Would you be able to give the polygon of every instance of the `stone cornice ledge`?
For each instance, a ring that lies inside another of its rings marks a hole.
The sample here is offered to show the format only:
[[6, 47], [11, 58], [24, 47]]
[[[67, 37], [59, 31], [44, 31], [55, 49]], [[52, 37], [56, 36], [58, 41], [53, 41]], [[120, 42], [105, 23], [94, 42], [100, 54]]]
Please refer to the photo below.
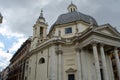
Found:
[[66, 43], [63, 41], [62, 41], [60, 37], [54, 37], [44, 42], [37, 46], [37, 48], [30, 51], [28, 57], [32, 55], [32, 54], [36, 54], [34, 53], [40, 50], [40, 49], [44, 49], [43, 48], [52, 44], [62, 43]]
[[93, 32], [106, 36], [116, 39], [119, 39], [120, 41], [120, 37], [109, 35], [96, 31]]

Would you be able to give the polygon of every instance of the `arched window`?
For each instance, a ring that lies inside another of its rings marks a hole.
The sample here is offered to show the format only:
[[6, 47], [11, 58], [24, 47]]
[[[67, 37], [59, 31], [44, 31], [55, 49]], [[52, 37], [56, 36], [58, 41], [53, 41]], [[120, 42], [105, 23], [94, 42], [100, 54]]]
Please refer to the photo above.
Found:
[[39, 64], [41, 64], [45, 63], [45, 59], [42, 57], [41, 59], [40, 57]]
[[71, 7], [71, 11], [72, 13], [72, 9]]

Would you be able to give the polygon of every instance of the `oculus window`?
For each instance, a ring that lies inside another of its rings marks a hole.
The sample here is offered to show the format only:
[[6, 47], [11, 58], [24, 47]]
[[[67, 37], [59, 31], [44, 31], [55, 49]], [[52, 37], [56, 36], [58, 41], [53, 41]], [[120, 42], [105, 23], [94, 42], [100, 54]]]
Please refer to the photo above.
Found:
[[70, 26], [69, 28], [65, 28], [65, 34], [73, 33], [72, 32], [72, 28]]

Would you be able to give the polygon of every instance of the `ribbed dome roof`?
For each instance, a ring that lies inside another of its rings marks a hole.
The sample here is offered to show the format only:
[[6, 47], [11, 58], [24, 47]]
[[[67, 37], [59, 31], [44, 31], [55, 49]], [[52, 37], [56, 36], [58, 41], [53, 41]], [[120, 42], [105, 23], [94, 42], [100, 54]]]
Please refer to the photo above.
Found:
[[55, 23], [56, 25], [59, 24], [63, 24], [76, 21], [83, 21], [88, 23], [92, 23], [90, 22], [91, 20], [94, 25], [98, 25], [97, 24], [96, 20], [92, 17], [76, 11], [72, 12], [69, 12], [65, 14], [60, 15]]

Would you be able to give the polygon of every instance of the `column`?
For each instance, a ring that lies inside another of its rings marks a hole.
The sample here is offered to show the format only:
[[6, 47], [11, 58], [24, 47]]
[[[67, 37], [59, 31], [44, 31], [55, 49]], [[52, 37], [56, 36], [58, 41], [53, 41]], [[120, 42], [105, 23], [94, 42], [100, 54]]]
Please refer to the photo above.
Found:
[[58, 46], [57, 44], [56, 53], [58, 56], [58, 80], [63, 80], [62, 77], [62, 56], [63, 52], [61, 48], [62, 46], [59, 44]]
[[109, 60], [111, 68], [112, 76], [111, 75], [112, 79], [113, 80], [114, 80], [114, 76], [112, 63], [110, 56], [109, 55]]
[[98, 56], [97, 45], [96, 43], [93, 43], [92, 48], [93, 46], [93, 51], [95, 62], [96, 74], [96, 80], [101, 80], [100, 68]]
[[119, 79], [120, 80], [120, 62], [118, 54], [118, 51], [116, 47], [115, 47], [114, 51], [115, 57], [117, 68]]
[[63, 52], [59, 51], [58, 56], [58, 79], [61, 80], [62, 80], [62, 53]]
[[104, 77], [104, 80], [109, 80], [107, 68], [105, 56], [103, 45], [104, 44], [100, 44], [100, 48], [101, 56], [102, 64]]
[[80, 54], [80, 50], [78, 49], [76, 50], [77, 54], [77, 62], [78, 68], [77, 66], [78, 70], [78, 80], [82, 80], [81, 73], [82, 75], [81, 70], [81, 66], [80, 61], [81, 63]]

